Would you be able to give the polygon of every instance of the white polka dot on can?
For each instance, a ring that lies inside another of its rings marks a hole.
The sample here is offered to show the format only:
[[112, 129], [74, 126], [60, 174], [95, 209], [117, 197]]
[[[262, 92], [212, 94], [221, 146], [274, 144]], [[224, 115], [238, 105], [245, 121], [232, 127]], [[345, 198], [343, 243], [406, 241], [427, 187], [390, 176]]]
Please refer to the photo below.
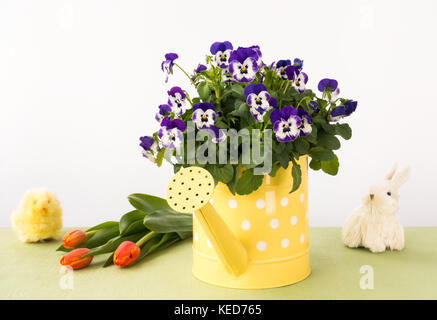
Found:
[[257, 208], [261, 209], [265, 207], [265, 201], [261, 199], [260, 199], [256, 201], [256, 204]]
[[212, 245], [209, 239], [207, 239], [207, 246], [210, 248], [212, 248]]
[[284, 238], [281, 242], [281, 247], [283, 248], [287, 248], [289, 245], [289, 240], [286, 238]]
[[297, 223], [297, 216], [292, 216], [291, 221], [291, 223], [294, 227]]
[[305, 198], [305, 196], [303, 192], [300, 196], [300, 202], [304, 202]]
[[249, 230], [251, 226], [251, 225], [250, 221], [246, 220], [243, 220], [241, 224], [241, 228], [244, 230]]
[[262, 241], [259, 241], [256, 246], [259, 251], [265, 251], [267, 247], [267, 246], [266, 242]]
[[303, 234], [301, 234], [300, 238], [300, 242], [303, 243], [305, 242], [305, 235]]
[[232, 199], [228, 201], [228, 204], [229, 208], [234, 209], [237, 207], [237, 201], [233, 199]]
[[272, 219], [270, 222], [270, 227], [274, 229], [278, 228], [279, 224], [279, 223], [278, 219]]
[[287, 197], [283, 197], [281, 200], [281, 205], [284, 207], [288, 205], [288, 198]]
[[198, 236], [197, 232], [195, 233], [194, 234], [194, 239], [197, 243], [198, 239]]

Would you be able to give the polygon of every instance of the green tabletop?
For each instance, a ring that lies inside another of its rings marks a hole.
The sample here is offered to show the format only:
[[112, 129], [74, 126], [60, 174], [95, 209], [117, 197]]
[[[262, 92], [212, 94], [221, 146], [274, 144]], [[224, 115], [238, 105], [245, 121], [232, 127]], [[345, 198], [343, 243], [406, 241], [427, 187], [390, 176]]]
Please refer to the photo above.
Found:
[[[105, 257], [97, 257], [89, 267], [66, 274], [60, 272], [59, 260], [62, 254], [54, 250], [61, 242], [57, 241], [35, 244], [20, 243], [11, 229], [0, 229], [0, 299], [7, 299], [437, 299], [437, 227], [415, 227], [406, 229], [406, 247], [403, 251], [374, 254], [364, 249], [348, 249], [341, 243], [340, 228], [311, 228], [310, 233], [312, 275], [300, 283], [280, 288], [259, 290], [239, 290], [216, 287], [204, 283], [191, 276], [191, 240], [186, 240], [162, 252], [151, 255], [130, 268], [123, 269], [113, 266], [105, 269], [101, 268]], [[361, 266], [370, 266], [373, 271], [373, 289], [362, 289], [359, 285], [371, 276], [370, 268]]]

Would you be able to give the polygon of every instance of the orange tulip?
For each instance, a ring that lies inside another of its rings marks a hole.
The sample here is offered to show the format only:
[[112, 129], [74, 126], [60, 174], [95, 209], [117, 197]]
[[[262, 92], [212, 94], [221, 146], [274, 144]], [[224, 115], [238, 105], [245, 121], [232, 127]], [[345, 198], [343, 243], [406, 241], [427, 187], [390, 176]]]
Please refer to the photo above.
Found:
[[70, 252], [61, 258], [60, 261], [61, 265], [68, 266], [75, 270], [83, 268], [89, 265], [93, 259], [93, 256], [83, 257], [83, 256], [89, 252], [90, 252], [90, 249], [86, 248], [79, 248]]
[[63, 243], [63, 247], [67, 249], [73, 249], [85, 242], [87, 239], [87, 235], [84, 231], [78, 230], [74, 230], [65, 234], [62, 239]]
[[113, 259], [114, 264], [119, 266], [121, 267], [125, 267], [135, 262], [138, 258], [140, 254], [140, 248], [133, 242], [129, 241], [125, 241], [119, 245], [114, 254]]

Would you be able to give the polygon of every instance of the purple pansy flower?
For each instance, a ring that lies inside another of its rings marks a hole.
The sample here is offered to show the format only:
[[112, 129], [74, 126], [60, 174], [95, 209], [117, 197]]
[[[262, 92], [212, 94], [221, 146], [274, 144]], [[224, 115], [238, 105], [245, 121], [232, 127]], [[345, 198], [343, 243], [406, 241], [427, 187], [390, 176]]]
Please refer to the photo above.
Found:
[[301, 93], [305, 92], [305, 86], [308, 81], [308, 77], [306, 73], [303, 72], [299, 72], [293, 82], [293, 85], [299, 93]]
[[292, 65], [290, 65], [285, 67], [284, 72], [285, 76], [281, 74], [281, 78], [285, 80], [289, 80], [294, 82], [294, 81], [299, 74], [299, 72], [296, 66]]
[[308, 104], [308, 105], [312, 110], [316, 112], [320, 111], [320, 108], [317, 102], [313, 101], [310, 101]]
[[257, 54], [258, 55], [257, 64], [258, 68], [260, 68], [264, 66], [265, 65], [262, 60], [262, 54], [259, 46], [257, 45], [255, 45], [248, 48], [254, 50]]
[[142, 154], [145, 157], [149, 160], [154, 163], [156, 160], [154, 156], [155, 153], [158, 152], [158, 146], [156, 142], [153, 138], [154, 137], [146, 136], [142, 136], [144, 137], [140, 137], [140, 141], [141, 141], [139, 145], [143, 148]]
[[325, 90], [325, 89], [331, 92], [336, 90], [338, 86], [338, 81], [334, 79], [325, 78], [321, 80], [320, 81], [318, 85], [318, 89], [320, 92], [324, 92]]
[[301, 71], [303, 67], [303, 60], [299, 59], [300, 58], [295, 58], [294, 61], [293, 65], [295, 65], [299, 71]]
[[302, 121], [300, 128], [299, 126], [300, 132], [300, 136], [304, 136], [309, 135], [312, 131], [312, 121], [310, 115], [305, 111], [301, 109], [298, 110], [298, 115], [299, 115]]
[[329, 120], [333, 122], [336, 122], [340, 120], [340, 119], [350, 115], [351, 114], [356, 110], [357, 105], [357, 101], [349, 100], [342, 105], [335, 108], [331, 110]]
[[214, 55], [214, 59], [218, 67], [225, 69], [228, 67], [229, 62], [229, 58], [233, 48], [232, 44], [228, 41], [223, 41], [225, 42], [215, 42], [211, 45], [210, 49], [210, 53]]
[[258, 55], [254, 49], [249, 48], [245, 48], [239, 47], [238, 49], [233, 51], [230, 56], [229, 61], [229, 66], [228, 70], [235, 80], [239, 82], [251, 82], [255, 77], [258, 70], [258, 66], [257, 62], [258, 58]]
[[276, 64], [276, 71], [279, 76], [284, 80], [288, 80], [287, 75], [285, 71], [286, 67], [291, 65], [291, 60], [287, 60], [289, 59], [285, 60], [279, 60]]
[[276, 99], [272, 97], [268, 92], [266, 87], [262, 84], [249, 84], [244, 90], [244, 95], [246, 99], [247, 103], [250, 107], [250, 111], [253, 117], [259, 122], [263, 122], [263, 118], [266, 112], [272, 108], [276, 107]]
[[196, 74], [200, 72], [200, 71], [204, 71], [208, 69], [207, 68], [206, 66], [202, 64], [198, 64], [197, 68], [195, 70], [194, 68], [194, 73]]
[[172, 149], [177, 149], [183, 141], [183, 133], [186, 129], [184, 121], [180, 119], [171, 120], [166, 116], [161, 123], [161, 127], [158, 133], [158, 137], [165, 148]]
[[204, 129], [212, 127], [214, 124], [217, 116], [215, 110], [214, 106], [212, 104], [205, 102], [201, 103], [198, 103], [193, 106], [193, 114], [192, 119], [193, 121], [196, 125], [198, 129]]
[[286, 106], [279, 110], [275, 109], [270, 115], [270, 120], [273, 125], [273, 129], [279, 142], [286, 142], [293, 141], [299, 137], [300, 133], [300, 128], [302, 124], [302, 120], [298, 115], [298, 111], [294, 107], [290, 106]]
[[155, 118], [159, 123], [161, 123], [164, 117], [169, 114], [172, 110], [170, 105], [166, 104], [163, 104], [158, 107], [159, 109], [160, 110], [156, 113]]
[[171, 108], [171, 111], [175, 113], [177, 115], [181, 115], [185, 113], [185, 112], [188, 108], [186, 100], [185, 101], [186, 96], [185, 92], [179, 87], [175, 86], [168, 91], [168, 104]]
[[165, 72], [166, 76], [165, 81], [167, 84], [169, 75], [173, 73], [173, 69], [174, 61], [175, 60], [179, 57], [178, 56], [176, 53], [168, 53], [164, 56], [166, 60], [162, 62], [161, 67], [162, 71]]

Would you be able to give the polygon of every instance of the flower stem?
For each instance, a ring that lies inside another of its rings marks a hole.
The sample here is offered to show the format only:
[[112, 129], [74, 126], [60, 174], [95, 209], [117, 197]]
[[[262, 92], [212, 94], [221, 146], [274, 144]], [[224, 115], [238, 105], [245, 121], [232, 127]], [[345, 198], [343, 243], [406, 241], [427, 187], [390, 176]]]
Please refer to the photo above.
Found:
[[94, 230], [86, 232], [87, 239], [89, 239], [93, 237], [98, 231], [99, 230]]
[[192, 84], [195, 85], [194, 82], [185, 70], [176, 63], [173, 64], [178, 67], [189, 79]]
[[136, 243], [137, 246], [140, 247], [146, 242], [154, 237], [158, 235], [159, 234], [153, 231], [152, 231], [148, 233], [139, 240]]

